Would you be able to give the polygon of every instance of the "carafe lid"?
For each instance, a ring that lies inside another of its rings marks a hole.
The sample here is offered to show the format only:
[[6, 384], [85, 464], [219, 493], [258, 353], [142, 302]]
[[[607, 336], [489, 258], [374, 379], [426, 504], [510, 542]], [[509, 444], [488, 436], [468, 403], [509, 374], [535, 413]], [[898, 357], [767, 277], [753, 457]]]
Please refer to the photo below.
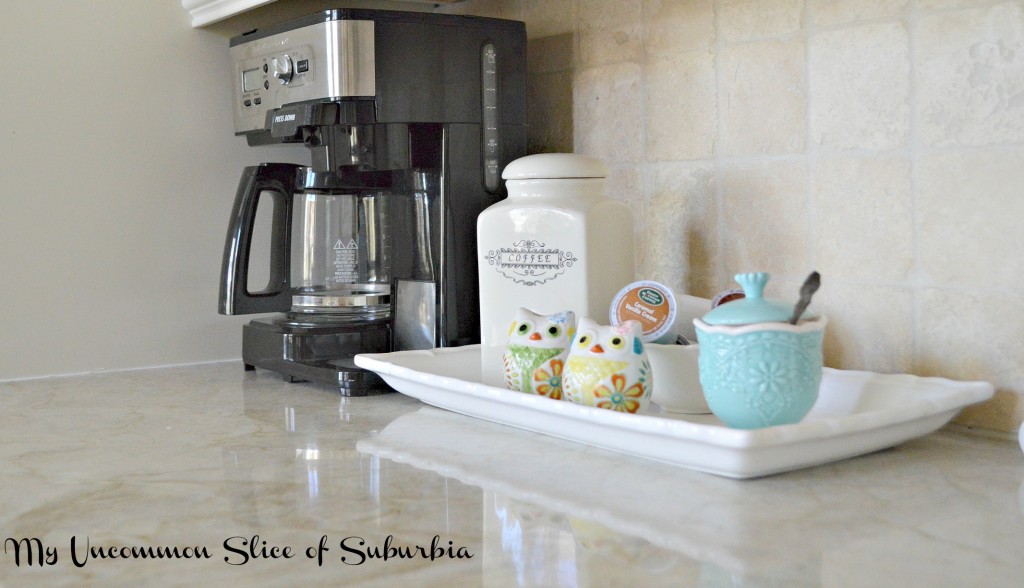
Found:
[[606, 178], [609, 174], [609, 167], [602, 161], [592, 157], [569, 153], [547, 153], [526, 156], [513, 161], [506, 166], [501, 177], [506, 180], [557, 179], [584, 178]]

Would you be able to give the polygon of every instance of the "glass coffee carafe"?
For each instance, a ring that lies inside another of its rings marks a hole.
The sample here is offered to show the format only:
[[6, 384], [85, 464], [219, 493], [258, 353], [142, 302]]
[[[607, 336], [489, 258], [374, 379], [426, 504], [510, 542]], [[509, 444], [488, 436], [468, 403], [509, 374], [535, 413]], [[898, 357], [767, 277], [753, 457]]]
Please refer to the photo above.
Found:
[[[247, 168], [238, 191], [224, 259], [224, 279], [221, 286], [221, 312], [225, 314], [284, 313], [272, 317], [254, 319], [243, 328], [243, 358], [247, 367], [258, 366], [276, 370], [292, 381], [313, 380], [337, 384], [346, 393], [358, 395], [387, 390], [379, 377], [356, 367], [352, 359], [356, 354], [437, 347], [440, 321], [437, 315], [440, 264], [434, 252], [440, 249], [440, 195], [437, 168], [416, 168], [376, 171], [353, 167], [349, 173], [318, 173], [310, 167], [276, 163]], [[271, 201], [269, 275], [265, 289], [251, 290], [249, 275], [250, 254], [257, 207]], [[302, 264], [292, 272], [292, 258]]]
[[342, 193], [322, 192], [305, 192], [296, 196], [302, 204], [302, 260], [301, 283], [292, 297], [291, 310], [298, 313], [318, 313], [332, 315], [386, 316], [390, 313], [391, 259], [389, 244], [388, 207], [396, 196], [381, 190], [362, 190]]

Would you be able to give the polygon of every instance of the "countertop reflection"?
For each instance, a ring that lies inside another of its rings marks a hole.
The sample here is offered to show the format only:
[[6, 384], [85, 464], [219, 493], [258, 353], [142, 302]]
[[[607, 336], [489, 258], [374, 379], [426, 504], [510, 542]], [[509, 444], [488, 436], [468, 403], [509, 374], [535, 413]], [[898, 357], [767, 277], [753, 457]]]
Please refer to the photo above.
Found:
[[319, 385], [287, 384], [269, 372], [244, 372], [237, 363], [0, 383], [0, 466], [5, 471], [0, 516], [0, 585], [184, 585], [255, 581], [260, 585], [633, 586], [1010, 586], [1024, 576], [1024, 457], [1016, 443], [944, 430], [884, 452], [755, 480], [732, 480], [608, 452], [442, 411], [398, 394], [348, 400]]

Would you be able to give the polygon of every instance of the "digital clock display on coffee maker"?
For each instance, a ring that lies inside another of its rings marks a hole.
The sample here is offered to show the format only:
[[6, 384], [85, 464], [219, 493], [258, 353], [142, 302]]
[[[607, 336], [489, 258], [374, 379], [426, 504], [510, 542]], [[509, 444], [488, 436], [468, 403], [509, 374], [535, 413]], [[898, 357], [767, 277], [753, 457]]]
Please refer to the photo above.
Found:
[[262, 84], [262, 74], [260, 69], [254, 68], [242, 72], [243, 91], [248, 92], [256, 90], [260, 88]]

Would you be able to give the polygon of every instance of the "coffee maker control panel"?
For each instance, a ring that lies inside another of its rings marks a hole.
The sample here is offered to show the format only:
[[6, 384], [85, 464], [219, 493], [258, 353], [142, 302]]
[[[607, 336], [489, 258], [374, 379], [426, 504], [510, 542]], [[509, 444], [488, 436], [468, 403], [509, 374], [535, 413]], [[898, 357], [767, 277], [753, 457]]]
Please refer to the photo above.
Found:
[[235, 65], [234, 87], [235, 91], [234, 122], [236, 134], [265, 128], [267, 112], [289, 104], [319, 100], [358, 97], [373, 97], [375, 93], [374, 21], [336, 20], [304, 27], [232, 46], [229, 51]]

